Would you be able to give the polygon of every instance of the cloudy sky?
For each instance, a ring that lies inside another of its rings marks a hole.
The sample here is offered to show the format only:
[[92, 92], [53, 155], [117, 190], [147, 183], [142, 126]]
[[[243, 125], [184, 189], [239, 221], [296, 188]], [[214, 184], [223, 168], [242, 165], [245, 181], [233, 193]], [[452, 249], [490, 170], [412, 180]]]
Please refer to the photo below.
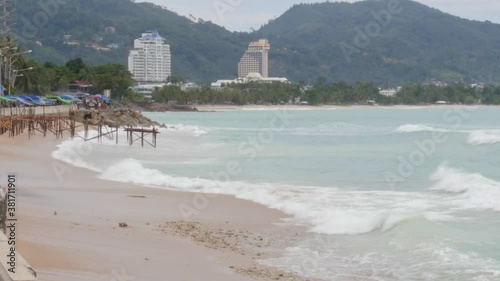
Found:
[[[250, 31], [250, 28], [258, 29], [259, 27], [275, 17], [280, 15], [293, 5], [306, 2], [324, 2], [326, 1], [297, 0], [146, 0], [148, 1], [139, 0], [136, 2], [152, 2], [159, 5], [165, 6], [169, 9], [186, 16], [191, 15], [221, 25], [232, 31]], [[466, 18], [484, 21], [489, 20], [493, 22], [500, 23], [500, 0], [416, 0], [419, 2], [451, 14]], [[356, 2], [352, 0], [346, 2]]]

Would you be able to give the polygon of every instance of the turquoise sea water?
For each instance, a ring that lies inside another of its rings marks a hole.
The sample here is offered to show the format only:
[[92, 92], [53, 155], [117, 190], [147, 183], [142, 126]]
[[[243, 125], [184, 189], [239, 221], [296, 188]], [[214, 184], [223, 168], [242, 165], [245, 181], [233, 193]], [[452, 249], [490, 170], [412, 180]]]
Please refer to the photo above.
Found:
[[281, 210], [292, 217], [291, 222], [307, 226], [311, 234], [288, 250], [283, 257], [261, 262], [314, 277], [330, 280], [452, 280], [500, 280], [500, 108], [448, 108], [346, 108], [323, 110], [242, 110], [222, 112], [182, 113], [151, 113], [147, 116], [170, 126], [161, 132], [158, 149], [108, 145], [93, 146], [89, 154], [74, 153], [80, 142], [76, 140], [63, 143], [53, 155], [57, 158], [101, 172], [101, 178], [129, 182], [170, 189], [230, 194]]

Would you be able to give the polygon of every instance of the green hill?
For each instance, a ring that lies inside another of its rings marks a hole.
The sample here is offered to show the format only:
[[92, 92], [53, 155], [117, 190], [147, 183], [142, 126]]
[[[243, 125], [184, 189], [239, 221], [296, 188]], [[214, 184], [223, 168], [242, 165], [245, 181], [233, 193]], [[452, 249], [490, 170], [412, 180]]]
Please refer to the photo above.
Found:
[[[383, 17], [385, 24], [380, 24], [374, 16], [384, 11], [388, 11], [388, 1], [368, 1], [353, 3], [332, 3], [296, 5], [280, 17], [259, 30], [258, 34], [269, 39], [276, 51], [273, 57], [272, 71], [298, 79], [303, 79], [304, 73], [310, 73], [309, 77], [313, 78], [320, 74], [332, 80], [366, 80], [380, 82], [423, 81], [430, 78], [452, 81], [463, 79], [491, 80], [500, 81], [499, 73], [500, 51], [500, 25], [467, 20], [446, 14], [413, 1], [401, 0], [397, 9], [400, 13], [392, 13], [390, 21]], [[357, 47], [353, 40], [357, 37], [363, 38], [355, 28], [358, 27], [369, 39], [369, 43]], [[366, 27], [373, 34], [367, 35]], [[347, 60], [344, 53], [351, 54]], [[374, 28], [378, 25], [380, 32]]]
[[[270, 54], [270, 75], [275, 76], [285, 76], [294, 81], [313, 81], [319, 76], [324, 76], [330, 81], [348, 81], [365, 80], [380, 83], [396, 84], [405, 81], [421, 82], [431, 78], [447, 81], [468, 81], [491, 82], [500, 81], [500, 25], [487, 22], [470, 21], [444, 13], [413, 1], [400, 0], [400, 6], [389, 8], [390, 0], [339, 3], [305, 4], [296, 5], [281, 16], [252, 33], [241, 33], [231, 32], [209, 22], [196, 23], [156, 5], [125, 0], [66, 0], [50, 13], [45, 12], [41, 6], [29, 0], [17, 0], [17, 22], [15, 33], [24, 47], [32, 49], [34, 58], [61, 64], [70, 59], [81, 57], [89, 64], [112, 63], [126, 63], [128, 52], [136, 38], [144, 31], [152, 28], [157, 29], [172, 47], [173, 72], [195, 81], [209, 81], [233, 77], [237, 70], [237, 64], [249, 41], [264, 37], [270, 40], [272, 47]], [[118, 48], [103, 52], [84, 45], [91, 42], [95, 48], [109, 46]], [[378, 23], [376, 15], [392, 10], [390, 19], [386, 16]], [[35, 27], [35, 32], [27, 32], [28, 21]], [[47, 20], [37, 19], [36, 14], [47, 14]], [[106, 27], [114, 27], [116, 32], [106, 31]], [[80, 45], [67, 45], [75, 41], [80, 41]], [[359, 42], [355, 44], [355, 38], [365, 39]]]
[[[54, 0], [34, 2], [30, 0], [17, 0], [17, 23], [14, 30], [21, 45], [26, 48], [33, 49], [33, 57], [37, 60], [63, 64], [70, 59], [81, 57], [87, 63], [93, 65], [105, 63], [119, 63], [126, 64], [129, 50], [133, 47], [133, 40], [140, 37], [141, 33], [149, 29], [157, 29], [171, 46], [173, 69], [175, 73], [197, 81], [209, 80], [219, 77], [232, 77], [235, 71], [234, 61], [238, 61], [250, 37], [246, 34], [232, 33], [221, 27], [210, 23], [194, 23], [187, 19], [161, 7], [150, 3], [135, 3], [129, 0]], [[93, 43], [96, 48], [112, 45], [118, 48], [103, 52], [85, 45]], [[46, 9], [39, 5], [44, 2], [61, 3]], [[114, 33], [112, 29], [106, 31], [106, 27], [114, 27]], [[42, 20], [45, 13], [46, 20]]]

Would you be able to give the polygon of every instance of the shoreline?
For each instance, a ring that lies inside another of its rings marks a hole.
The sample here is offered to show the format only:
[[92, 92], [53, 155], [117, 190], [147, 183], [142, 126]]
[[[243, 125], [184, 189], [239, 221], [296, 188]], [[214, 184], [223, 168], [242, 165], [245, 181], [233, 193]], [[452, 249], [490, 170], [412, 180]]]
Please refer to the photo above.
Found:
[[347, 109], [368, 108], [391, 109], [414, 109], [427, 108], [434, 109], [457, 108], [484, 107], [499, 107], [499, 105], [456, 105], [452, 104], [448, 105], [439, 105], [432, 104], [428, 105], [322, 105], [318, 106], [306, 105], [245, 105], [241, 106], [233, 105], [199, 105], [193, 106], [201, 112], [235, 111], [242, 110], [271, 110], [280, 109], [287, 110], [285, 109], [294, 110], [328, 110]]
[[[311, 280], [260, 265], [256, 261], [281, 255], [286, 247], [306, 233], [304, 228], [285, 224], [283, 220], [286, 216], [279, 211], [254, 203], [225, 195], [203, 196], [209, 199], [208, 206], [188, 218], [182, 215], [180, 205], [193, 206], [202, 194], [164, 190], [98, 179], [98, 173], [73, 166], [52, 158], [51, 154], [60, 142], [51, 136], [32, 136], [30, 141], [25, 134], [12, 138], [5, 135], [0, 136], [0, 152], [5, 160], [0, 163], [0, 171], [13, 171], [17, 173], [19, 185], [18, 192], [19, 220], [18, 248], [24, 257], [37, 271], [39, 280], [50, 281], [75, 280], [109, 280], [123, 275], [143, 280], [165, 280], [166, 276], [172, 280], [219, 280], [223, 281], [276, 280]], [[120, 227], [119, 223], [125, 223], [128, 227]], [[7, 175], [1, 173], [0, 179]], [[248, 243], [249, 239], [256, 243]]]

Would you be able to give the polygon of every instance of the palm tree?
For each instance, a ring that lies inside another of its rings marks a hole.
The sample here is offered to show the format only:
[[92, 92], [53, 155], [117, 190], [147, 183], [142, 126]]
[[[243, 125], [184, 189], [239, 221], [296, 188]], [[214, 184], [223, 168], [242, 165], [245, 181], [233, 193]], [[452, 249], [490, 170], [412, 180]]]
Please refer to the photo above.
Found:
[[11, 76], [10, 82], [12, 87], [16, 88], [19, 92], [26, 93], [30, 92], [34, 90], [37, 84], [42, 83], [46, 84], [50, 82], [46, 81], [42, 81], [45, 79], [43, 79], [35, 83], [36, 77], [40, 74], [36, 72], [40, 72], [40, 68], [36, 62], [31, 60], [27, 60], [23, 57], [20, 57], [16, 63], [14, 68], [18, 71], [12, 71]]
[[180, 75], [173, 75], [168, 77], [166, 82], [177, 86], [182, 84], [185, 83], [185, 79]]
[[94, 82], [95, 76], [95, 74], [93, 68], [87, 65], [85, 65], [80, 71], [78, 77], [79, 75], [79, 79], [84, 81], [91, 82], [91, 83]]
[[54, 69], [54, 72], [55, 78], [52, 82], [51, 86], [52, 90], [58, 90], [67, 89], [70, 81], [75, 79], [74, 75], [71, 72], [67, 67], [63, 66], [59, 66]]

